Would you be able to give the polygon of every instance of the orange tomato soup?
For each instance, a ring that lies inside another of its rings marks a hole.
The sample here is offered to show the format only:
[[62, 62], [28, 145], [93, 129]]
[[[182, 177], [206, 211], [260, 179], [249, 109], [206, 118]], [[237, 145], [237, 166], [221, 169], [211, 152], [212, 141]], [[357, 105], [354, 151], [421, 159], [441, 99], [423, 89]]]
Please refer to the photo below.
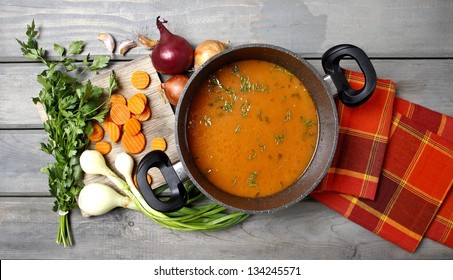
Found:
[[287, 188], [300, 177], [310, 162], [314, 152], [318, 136], [318, 120], [315, 106], [304, 84], [285, 69], [272, 63], [258, 60], [244, 60], [225, 66], [212, 75], [198, 90], [189, 109], [187, 128], [189, 148], [196, 164], [205, 177], [220, 189], [235, 195], [248, 198], [269, 196]]

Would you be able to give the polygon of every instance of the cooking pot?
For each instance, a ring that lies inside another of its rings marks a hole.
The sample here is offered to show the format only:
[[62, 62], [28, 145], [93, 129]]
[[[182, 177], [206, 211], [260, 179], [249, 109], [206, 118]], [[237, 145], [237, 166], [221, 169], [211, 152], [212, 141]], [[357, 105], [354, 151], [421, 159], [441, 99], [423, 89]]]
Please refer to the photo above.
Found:
[[[231, 209], [253, 214], [274, 211], [288, 207], [304, 198], [317, 186], [328, 170], [335, 152], [339, 130], [337, 110], [332, 96], [338, 93], [339, 98], [346, 106], [357, 106], [366, 101], [374, 91], [376, 84], [376, 73], [367, 55], [358, 47], [346, 44], [338, 45], [326, 51], [322, 58], [322, 65], [326, 75], [322, 76], [308, 63], [298, 55], [286, 49], [276, 46], [265, 44], [247, 44], [230, 49], [220, 53], [213, 57], [193, 73], [185, 87], [176, 108], [175, 128], [176, 146], [181, 161], [173, 166], [166, 154], [160, 151], [152, 151], [142, 159], [136, 169], [137, 181], [139, 188], [148, 204], [156, 210], [163, 212], [177, 211], [187, 203], [187, 194], [182, 182], [188, 178], [210, 199]], [[198, 88], [213, 73], [222, 67], [235, 62], [249, 59], [262, 60], [274, 63], [286, 69], [302, 81], [311, 95], [316, 107], [318, 118], [318, 138], [316, 147], [310, 163], [303, 173], [292, 185], [280, 192], [270, 196], [254, 198], [239, 197], [223, 191], [210, 182], [198, 169], [191, 154], [186, 133], [188, 112], [192, 101]], [[350, 57], [354, 59], [365, 76], [365, 84], [363, 88], [355, 90], [350, 87], [340, 67], [340, 60], [346, 57]], [[169, 196], [165, 199], [159, 199], [151, 189], [147, 181], [147, 173], [150, 168], [159, 168], [169, 187]]]

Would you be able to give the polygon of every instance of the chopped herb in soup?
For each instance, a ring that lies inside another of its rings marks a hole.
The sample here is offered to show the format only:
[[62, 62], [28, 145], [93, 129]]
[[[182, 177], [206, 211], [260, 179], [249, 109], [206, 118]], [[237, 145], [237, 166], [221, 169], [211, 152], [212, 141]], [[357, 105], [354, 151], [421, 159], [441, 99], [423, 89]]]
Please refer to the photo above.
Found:
[[220, 189], [237, 196], [250, 198], [268, 196], [286, 189], [300, 177], [308, 165], [314, 153], [318, 136], [318, 120], [315, 106], [304, 84], [292, 74], [285, 69], [269, 62], [257, 60], [244, 60], [226, 66], [211, 75], [198, 90], [189, 109], [187, 131], [189, 147], [196, 164], [205, 177]]

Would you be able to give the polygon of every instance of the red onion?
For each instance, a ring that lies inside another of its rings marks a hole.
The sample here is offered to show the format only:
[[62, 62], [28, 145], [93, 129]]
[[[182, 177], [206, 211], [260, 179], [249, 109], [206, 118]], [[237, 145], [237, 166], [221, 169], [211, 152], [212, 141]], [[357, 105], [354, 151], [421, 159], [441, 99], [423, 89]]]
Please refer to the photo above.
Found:
[[163, 23], [167, 23], [167, 20], [160, 21], [158, 16], [156, 20], [156, 25], [160, 32], [160, 36], [159, 43], [154, 48], [151, 55], [152, 62], [155, 68], [159, 73], [173, 75], [185, 72], [193, 63], [194, 51], [192, 47], [187, 40], [180, 36], [173, 34], [167, 30]]
[[171, 104], [176, 106], [184, 88], [189, 78], [187, 76], [183, 75], [175, 75], [170, 78], [164, 83], [161, 84], [161, 88], [164, 92], [167, 98]]

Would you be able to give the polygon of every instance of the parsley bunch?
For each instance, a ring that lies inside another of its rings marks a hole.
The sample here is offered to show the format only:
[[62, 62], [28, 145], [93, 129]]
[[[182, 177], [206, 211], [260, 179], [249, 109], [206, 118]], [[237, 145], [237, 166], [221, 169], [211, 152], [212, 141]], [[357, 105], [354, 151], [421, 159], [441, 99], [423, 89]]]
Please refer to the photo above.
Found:
[[79, 82], [80, 76], [87, 71], [94, 72], [106, 67], [110, 59], [108, 55], [94, 57], [91, 63], [89, 54], [83, 59], [81, 68], [77, 66], [74, 56], [83, 53], [84, 41], [73, 41], [67, 49], [58, 44], [54, 44], [54, 51], [58, 53], [61, 59], [48, 61], [45, 57], [45, 50], [39, 48], [37, 39], [38, 33], [35, 29], [34, 20], [31, 25], [27, 25], [26, 34], [28, 38], [27, 42], [16, 39], [20, 45], [23, 55], [30, 60], [39, 60], [48, 68], [36, 77], [42, 88], [38, 96], [32, 99], [35, 104], [40, 103], [44, 106], [47, 118], [44, 124], [44, 129], [48, 135], [48, 143], [41, 143], [41, 150], [54, 156], [56, 162], [48, 164], [40, 170], [48, 175], [49, 193], [56, 199], [52, 210], [59, 213], [59, 225], [56, 242], [65, 246], [72, 244], [68, 213], [76, 204], [76, 198], [83, 187], [83, 178], [84, 174], [79, 163], [80, 154], [84, 151], [89, 143], [88, 135], [93, 131], [92, 121], [102, 122], [108, 111], [107, 101], [109, 96], [117, 86], [113, 72], [110, 76], [108, 94], [104, 94], [104, 89], [93, 85], [89, 79], [84, 83]]

